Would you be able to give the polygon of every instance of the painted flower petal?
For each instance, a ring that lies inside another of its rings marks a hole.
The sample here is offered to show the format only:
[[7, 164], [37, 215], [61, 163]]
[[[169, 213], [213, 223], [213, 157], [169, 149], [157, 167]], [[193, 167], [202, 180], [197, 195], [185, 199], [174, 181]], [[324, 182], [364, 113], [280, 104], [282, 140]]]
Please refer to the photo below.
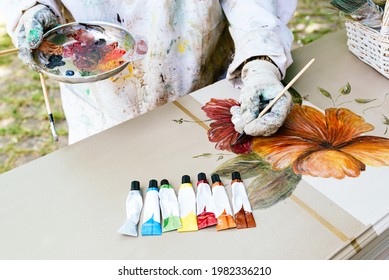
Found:
[[365, 120], [351, 111], [345, 108], [330, 108], [325, 110], [325, 116], [327, 128], [327, 141], [333, 146], [337, 146], [347, 142], [351, 140], [356, 137], [360, 136], [362, 134], [375, 128], [371, 125], [365, 122]]
[[251, 151], [251, 142], [252, 136], [247, 136], [243, 137], [238, 143], [235, 143], [238, 137], [239, 137], [239, 133], [235, 131], [234, 125], [231, 121], [232, 116], [229, 109], [233, 106], [239, 106], [239, 104], [236, 100], [232, 99], [216, 99], [212, 98], [208, 103], [202, 107], [208, 117], [216, 121], [210, 124], [210, 128], [208, 131], [208, 137], [211, 142], [216, 142], [216, 149], [230, 151], [239, 154], [243, 154], [247, 153]]
[[325, 121], [324, 114], [318, 110], [312, 107], [307, 106], [295, 105], [292, 109], [285, 121], [279, 132], [282, 135], [295, 136], [304, 139], [308, 139], [313, 141], [322, 142], [326, 139], [326, 126]]
[[348, 144], [340, 149], [342, 151], [351, 155], [365, 164], [378, 167], [379, 166], [389, 166], [389, 139], [381, 137], [369, 136], [362, 136], [354, 139]]
[[316, 176], [326, 178], [332, 177], [334, 178], [341, 179], [346, 176], [353, 177], [358, 177], [360, 174], [360, 172], [365, 170], [365, 166], [362, 162], [355, 158], [347, 154], [340, 151], [332, 150], [322, 150], [318, 151], [301, 155], [293, 164], [293, 170], [296, 174]]
[[215, 148], [219, 150], [223, 150], [230, 151], [237, 154], [243, 154], [247, 153], [251, 151], [251, 141], [252, 137], [246, 136], [237, 143], [235, 143], [236, 139], [239, 137], [239, 133], [235, 131], [233, 124], [230, 122], [221, 122], [217, 121], [210, 124], [210, 128], [208, 131], [208, 137], [211, 142], [216, 142]]
[[231, 122], [231, 117], [230, 108], [233, 106], [240, 106], [240, 105], [236, 100], [232, 99], [217, 99], [213, 98], [203, 106], [202, 109], [210, 119], [215, 120], [219, 120], [227, 118], [228, 121]]
[[252, 150], [259, 155], [266, 161], [273, 165], [272, 166], [273, 170], [281, 170], [291, 165], [302, 154], [317, 150], [322, 148], [315, 142], [307, 140], [305, 140], [299, 137], [292, 136], [276, 135], [277, 136], [263, 137], [253, 137]]

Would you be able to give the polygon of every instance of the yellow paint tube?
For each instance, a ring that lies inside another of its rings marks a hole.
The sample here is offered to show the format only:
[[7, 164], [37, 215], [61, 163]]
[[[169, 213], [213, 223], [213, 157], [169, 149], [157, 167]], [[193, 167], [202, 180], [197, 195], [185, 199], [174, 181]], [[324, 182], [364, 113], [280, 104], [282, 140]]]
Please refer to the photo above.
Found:
[[192, 185], [190, 181], [190, 177], [187, 175], [182, 176], [182, 177], [182, 182], [179, 188], [178, 196], [178, 200], [180, 213], [180, 218], [182, 227], [178, 229], [178, 232], [198, 231], [196, 212], [196, 199], [194, 190]]

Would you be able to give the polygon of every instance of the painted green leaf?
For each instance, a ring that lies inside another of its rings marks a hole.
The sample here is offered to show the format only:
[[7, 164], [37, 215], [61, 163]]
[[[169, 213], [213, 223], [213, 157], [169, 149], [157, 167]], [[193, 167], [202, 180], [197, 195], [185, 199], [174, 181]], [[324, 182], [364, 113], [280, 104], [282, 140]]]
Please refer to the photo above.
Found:
[[267, 170], [271, 169], [270, 165], [266, 162], [261, 159], [256, 153], [251, 153], [247, 155], [239, 155], [233, 158], [228, 160], [216, 168], [213, 172], [218, 174], [223, 177], [231, 178], [232, 172], [237, 171], [241, 173], [242, 178], [246, 179], [257, 176], [263, 172], [263, 170]]
[[303, 101], [303, 100], [299, 92], [298, 92], [292, 87], [290, 87], [289, 90], [288, 90], [292, 97], [292, 100], [294, 104], [299, 104], [301, 105]]
[[328, 98], [332, 99], [332, 96], [329, 92], [322, 88], [318, 87], [319, 92], [324, 96]]
[[382, 114], [384, 118], [383, 123], [383, 124], [388, 125], [389, 125], [389, 118], [387, 117], [383, 114]]
[[298, 183], [301, 179], [301, 175], [297, 175], [289, 168], [288, 168], [281, 171], [263, 170], [258, 177], [254, 179], [248, 187], [247, 191], [250, 202], [253, 209], [262, 209], [267, 208], [285, 199], [291, 195], [295, 189]]
[[372, 99], [365, 99], [361, 98], [357, 98], [353, 100], [358, 103], [363, 104], [369, 103], [376, 100], [376, 98]]
[[350, 93], [351, 91], [351, 86], [348, 82], [345, 86], [340, 89], [340, 93], [343, 95], [346, 95]]
[[212, 154], [210, 153], [205, 153], [195, 156], [191, 157], [193, 158], [208, 158], [212, 157]]

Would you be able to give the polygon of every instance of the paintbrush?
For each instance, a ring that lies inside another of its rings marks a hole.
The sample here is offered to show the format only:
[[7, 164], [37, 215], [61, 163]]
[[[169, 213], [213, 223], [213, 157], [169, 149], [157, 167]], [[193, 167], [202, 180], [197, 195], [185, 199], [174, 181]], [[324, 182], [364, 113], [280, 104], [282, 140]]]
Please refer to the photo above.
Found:
[[[261, 117], [275, 104], [287, 91], [297, 80], [312, 64], [315, 60], [313, 57], [307, 64], [306, 64], [294, 78], [290, 81], [276, 97], [260, 112], [257, 118], [259, 118]], [[236, 140], [232, 145], [234, 145], [247, 134], [244, 132], [240, 134]]]
[[[51, 131], [53, 136], [53, 138], [56, 142], [57, 141], [59, 140], [58, 136], [56, 132], [54, 120], [53, 115], [51, 111], [51, 108], [48, 97], [47, 89], [44, 77], [42, 73], [39, 73], [40, 77], [41, 84], [44, 98], [47, 112], [49, 117]], [[10, 54], [13, 53], [17, 53], [19, 50], [19, 48], [14, 48], [12, 49], [0, 51], [0, 55]]]
[[51, 108], [48, 96], [47, 88], [46, 86], [45, 79], [42, 73], [39, 73], [44, 98], [47, 112], [49, 117], [51, 131], [53, 136], [54, 141], [58, 141], [59, 139], [57, 135], [55, 126], [54, 119], [53, 115], [51, 111]]
[[15, 53], [19, 51], [19, 48], [14, 48], [12, 49], [11, 49], [0, 51], [0, 55], [11, 54], [11, 53]]

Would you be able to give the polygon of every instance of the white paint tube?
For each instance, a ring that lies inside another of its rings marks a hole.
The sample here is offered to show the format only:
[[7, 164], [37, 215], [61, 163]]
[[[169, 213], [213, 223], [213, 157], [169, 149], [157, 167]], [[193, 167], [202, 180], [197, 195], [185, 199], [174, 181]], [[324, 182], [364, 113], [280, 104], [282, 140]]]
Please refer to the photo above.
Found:
[[131, 188], [126, 200], [126, 213], [127, 219], [125, 223], [119, 228], [118, 233], [131, 236], [138, 237], [138, 225], [143, 205], [143, 201], [142, 196], [140, 190], [140, 185], [139, 181], [131, 181]]

